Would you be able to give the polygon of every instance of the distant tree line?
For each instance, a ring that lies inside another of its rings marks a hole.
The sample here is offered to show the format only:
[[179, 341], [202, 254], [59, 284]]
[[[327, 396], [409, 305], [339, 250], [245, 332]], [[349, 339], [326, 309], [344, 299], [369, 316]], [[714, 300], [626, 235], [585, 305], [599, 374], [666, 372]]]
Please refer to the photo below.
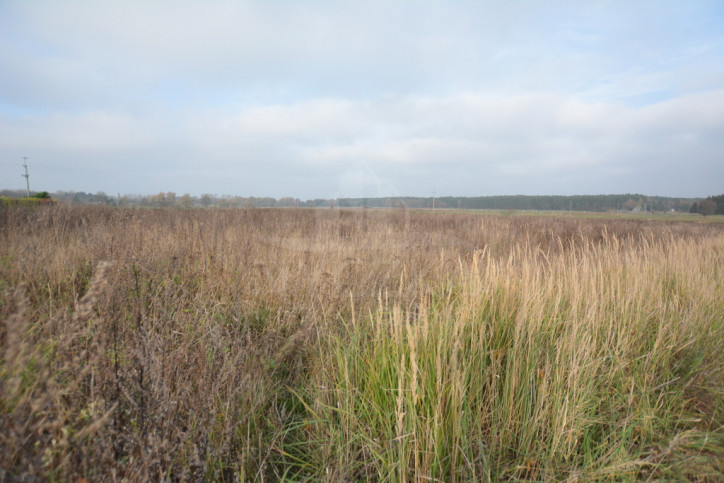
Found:
[[[270, 197], [248, 197], [208, 194], [204, 194], [200, 196], [193, 196], [187, 193], [179, 195], [173, 192], [163, 192], [153, 195], [128, 194], [113, 196], [101, 191], [93, 193], [66, 191], [61, 191], [52, 194], [52, 199], [73, 204], [89, 204], [119, 206], [194, 208], [203, 207], [286, 207], [311, 206], [310, 202], [304, 202], [296, 198], [286, 197], [277, 199]], [[24, 198], [27, 192], [19, 190], [0, 190], [0, 195], [10, 199]], [[31, 196], [35, 198], [41, 198], [51, 196], [45, 191]]]
[[[687, 212], [696, 199], [649, 196], [637, 194], [622, 194], [618, 195], [533, 196], [523, 195], [467, 197], [434, 197], [434, 207], [442, 209], [510, 210], [573, 211], [591, 211], [596, 212], [619, 211], [672, 211]], [[416, 209], [433, 207], [433, 197], [389, 197], [387, 198], [344, 198], [333, 201], [340, 207], [366, 207], [370, 208], [383, 207], [403, 207]], [[329, 204], [330, 200], [313, 200], [314, 206], [324, 206]]]
[[[724, 214], [724, 195], [714, 196], [704, 199], [649, 196], [639, 194], [552, 196], [530, 196], [526, 195], [463, 197], [397, 197], [316, 199], [303, 201], [297, 198], [248, 197], [208, 194], [193, 196], [187, 193], [179, 195], [173, 192], [163, 192], [153, 195], [122, 195], [112, 196], [101, 191], [94, 193], [60, 191], [52, 194], [53, 199], [76, 204], [99, 204], [117, 206], [157, 207], [162, 208], [253, 207], [378, 208], [430, 209], [434, 207], [438, 209], [512, 210], [573, 211], [603, 212], [624, 211], [634, 212], [669, 211], [709, 214]], [[24, 191], [3, 190], [0, 194], [10, 198], [19, 198], [26, 195]], [[44, 192], [44, 196], [51, 196]]]
[[724, 194], [707, 197], [706, 199], [693, 203], [690, 208], [690, 213], [698, 213], [705, 216], [717, 214], [724, 215]]

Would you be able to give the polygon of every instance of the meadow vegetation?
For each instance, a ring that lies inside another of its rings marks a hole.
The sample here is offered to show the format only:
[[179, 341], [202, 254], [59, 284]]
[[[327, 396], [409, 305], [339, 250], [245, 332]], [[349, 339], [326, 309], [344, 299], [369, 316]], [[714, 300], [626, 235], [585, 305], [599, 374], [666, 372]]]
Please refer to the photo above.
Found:
[[705, 223], [335, 209], [130, 209], [56, 204], [36, 207], [13, 205], [0, 207], [0, 480], [204, 480], [565, 481], [667, 479], [715, 482], [724, 476], [724, 225]]

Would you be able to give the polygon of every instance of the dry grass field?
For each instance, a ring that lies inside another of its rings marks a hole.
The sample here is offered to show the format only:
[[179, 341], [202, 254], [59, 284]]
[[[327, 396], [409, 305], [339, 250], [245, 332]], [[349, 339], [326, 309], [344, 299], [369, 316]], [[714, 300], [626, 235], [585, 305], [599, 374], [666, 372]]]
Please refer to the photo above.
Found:
[[53, 480], [71, 481], [216, 480], [530, 481], [657, 480], [722, 481], [724, 473], [724, 224], [412, 212], [279, 209], [123, 209], [57, 206], [0, 207], [0, 481]]

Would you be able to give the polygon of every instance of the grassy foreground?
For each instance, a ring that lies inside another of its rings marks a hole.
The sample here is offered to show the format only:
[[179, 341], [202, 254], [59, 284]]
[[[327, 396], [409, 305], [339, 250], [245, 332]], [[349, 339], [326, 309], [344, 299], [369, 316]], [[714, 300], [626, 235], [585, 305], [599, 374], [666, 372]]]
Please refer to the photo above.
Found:
[[9, 206], [0, 211], [0, 479], [158, 480], [163, 478], [221, 480], [533, 480], [672, 479], [715, 482], [724, 476], [724, 229], [718, 224], [333, 210], [132, 210], [55, 205], [36, 208]]

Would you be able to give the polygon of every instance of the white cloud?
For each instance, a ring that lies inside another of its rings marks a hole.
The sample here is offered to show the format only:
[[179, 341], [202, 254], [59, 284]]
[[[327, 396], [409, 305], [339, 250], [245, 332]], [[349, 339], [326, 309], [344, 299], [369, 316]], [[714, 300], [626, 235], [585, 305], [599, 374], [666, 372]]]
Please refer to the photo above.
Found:
[[85, 112], [77, 114], [53, 114], [41, 117], [25, 118], [21, 121], [17, 119], [0, 119], [0, 134], [5, 141], [1, 144], [4, 149], [18, 149], [29, 146], [42, 146], [44, 150], [60, 152], [93, 153], [105, 154], [125, 150], [136, 150], [150, 147], [159, 142], [158, 137], [147, 130], [149, 126], [127, 115], [99, 112]]
[[[100, 113], [85, 113], [27, 118], [23, 124], [6, 117], [0, 125], [1, 150], [17, 150], [26, 145], [43, 145], [46, 153], [65, 153], [67, 159], [125, 154], [141, 160], [168, 150], [167, 143], [176, 143], [172, 162], [164, 164], [167, 170], [189, 170], [205, 159], [204, 170], [222, 169], [229, 177], [248, 176], [250, 168], [261, 184], [284, 180], [284, 175], [345, 178], [350, 166], [361, 164], [392, 187], [396, 176], [405, 177], [397, 191], [405, 193], [407, 183], [419, 182], [424, 187], [426, 177], [451, 194], [478, 194], [473, 187], [445, 183], [453, 172], [516, 178], [518, 185], [546, 192], [576, 191], [555, 183], [556, 177], [576, 177], [601, 170], [613, 176], [637, 172], [650, 177], [678, 175], [668, 185], [674, 193], [678, 183], [692, 177], [692, 173], [679, 178], [681, 167], [718, 162], [719, 133], [724, 132], [724, 91], [713, 91], [636, 108], [617, 105], [589, 104], [577, 98], [554, 94], [516, 96], [505, 98], [469, 93], [451, 96], [351, 101], [330, 99], [309, 100], [295, 104], [253, 107], [236, 112], [213, 111], [201, 115], [181, 116], [170, 129], [166, 117], [153, 116], [138, 118]], [[314, 198], [319, 187], [312, 183], [302, 195]], [[578, 186], [582, 189], [595, 190], [596, 178]], [[604, 191], [616, 191], [614, 184]]]
[[[617, 192], [651, 190], [652, 194], [701, 195], [716, 191], [724, 174], [722, 164], [724, 121], [724, 14], [716, 3], [692, 2], [661, 7], [658, 2], [615, 3], [527, 2], [239, 2], [222, 0], [211, 2], [8, 2], [0, 5], [0, 150], [4, 159], [0, 174], [10, 180], [9, 166], [23, 155], [76, 172], [93, 166], [99, 174], [83, 180], [109, 192], [139, 192], [147, 189], [304, 197], [343, 195], [344, 190], [427, 195], [433, 188], [448, 194]], [[76, 176], [57, 174], [50, 189], [79, 189]], [[157, 181], [142, 184], [140, 172]]]

